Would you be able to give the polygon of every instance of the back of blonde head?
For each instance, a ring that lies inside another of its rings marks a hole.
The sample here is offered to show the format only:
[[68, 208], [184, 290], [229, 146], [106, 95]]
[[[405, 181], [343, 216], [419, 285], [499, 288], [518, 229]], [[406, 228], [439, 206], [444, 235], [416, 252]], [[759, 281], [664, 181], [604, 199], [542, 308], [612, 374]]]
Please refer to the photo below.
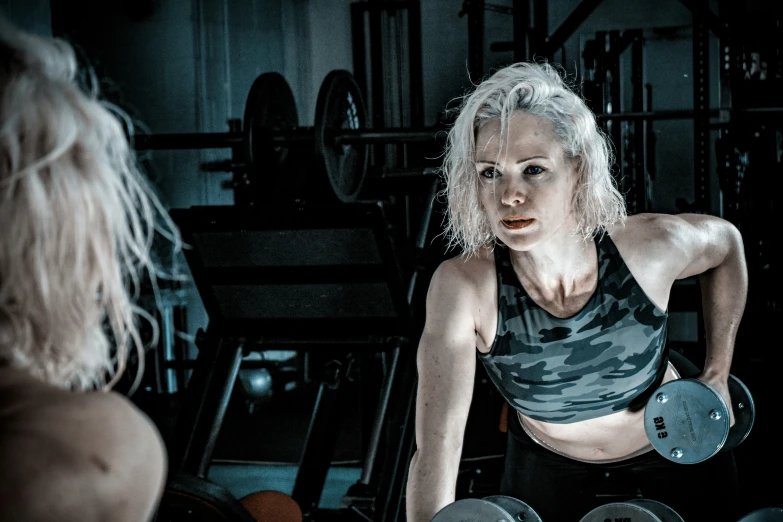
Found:
[[576, 161], [578, 178], [573, 203], [578, 225], [574, 233], [586, 239], [593, 236], [597, 231], [624, 222], [626, 215], [624, 199], [617, 189], [610, 171], [612, 158], [607, 139], [597, 126], [595, 117], [578, 95], [566, 85], [558, 71], [549, 64], [519, 63], [501, 69], [477, 86], [474, 91], [463, 98], [456, 121], [449, 134], [443, 169], [446, 180], [445, 192], [447, 199], [446, 234], [451, 245], [458, 245], [466, 255], [473, 255], [482, 247], [491, 246], [495, 239], [485, 213], [479, 204], [478, 191], [479, 178], [475, 166], [475, 140], [478, 131], [487, 121], [500, 118], [502, 141], [513, 111], [523, 111], [549, 120], [568, 160]]
[[139, 288], [139, 277], [146, 268], [154, 282], [155, 268], [150, 257], [156, 216], [162, 216], [170, 238], [179, 244], [176, 231], [138, 169], [119, 120], [93, 93], [84, 93], [75, 82], [77, 64], [72, 48], [62, 40], [38, 38], [15, 30], [0, 19], [0, 256], [0, 363], [23, 370], [48, 383], [79, 390], [112, 386], [123, 371], [129, 346], [143, 350], [136, 320], [140, 311], [132, 302]]

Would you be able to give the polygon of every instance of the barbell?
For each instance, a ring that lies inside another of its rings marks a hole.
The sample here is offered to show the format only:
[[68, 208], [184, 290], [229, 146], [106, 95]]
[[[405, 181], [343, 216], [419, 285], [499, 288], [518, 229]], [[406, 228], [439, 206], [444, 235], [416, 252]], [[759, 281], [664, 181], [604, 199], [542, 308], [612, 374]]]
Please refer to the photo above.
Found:
[[[371, 129], [360, 88], [351, 73], [345, 70], [332, 70], [324, 79], [318, 93], [313, 127], [300, 127], [293, 93], [283, 76], [274, 72], [263, 73], [253, 82], [246, 103], [242, 122], [224, 133], [190, 133], [135, 135], [133, 144], [136, 150], [155, 150], [229, 148], [238, 156], [232, 160], [209, 164], [206, 170], [242, 173], [234, 179], [235, 191], [255, 183], [269, 194], [274, 194], [279, 182], [272, 174], [261, 179], [262, 173], [274, 174], [284, 171], [292, 148], [313, 147], [319, 166], [318, 171], [326, 173], [326, 179], [307, 178], [312, 193], [322, 197], [324, 190], [331, 189], [339, 201], [348, 202], [374, 198], [378, 189], [394, 181], [407, 183], [416, 179], [431, 179], [438, 169], [422, 169], [383, 170], [369, 177], [367, 145], [400, 143], [431, 142], [446, 138], [445, 130], [436, 127]], [[596, 115], [599, 121], [669, 120], [694, 117], [691, 111], [658, 111]], [[292, 183], [289, 177], [281, 176], [286, 183]]]
[[[134, 147], [138, 150], [229, 148], [239, 153], [241, 160], [212, 166], [211, 170], [243, 170], [251, 177], [264, 172], [280, 172], [286, 164], [292, 148], [314, 146], [315, 156], [326, 173], [330, 187], [340, 201], [353, 202], [366, 196], [368, 154], [367, 146], [373, 144], [428, 142], [436, 140], [443, 130], [432, 128], [401, 128], [373, 130], [368, 127], [368, 118], [360, 88], [350, 72], [343, 70], [333, 70], [326, 77], [319, 90], [313, 127], [298, 127], [298, 116], [292, 91], [283, 76], [273, 72], [261, 74], [253, 83], [245, 107], [242, 128], [223, 133], [203, 133], [139, 135], [134, 138]], [[377, 178], [387, 181], [431, 178], [436, 169], [382, 170]], [[263, 182], [264, 187], [272, 189], [276, 181], [269, 176]], [[249, 178], [245, 178], [247, 185], [253, 183]]]

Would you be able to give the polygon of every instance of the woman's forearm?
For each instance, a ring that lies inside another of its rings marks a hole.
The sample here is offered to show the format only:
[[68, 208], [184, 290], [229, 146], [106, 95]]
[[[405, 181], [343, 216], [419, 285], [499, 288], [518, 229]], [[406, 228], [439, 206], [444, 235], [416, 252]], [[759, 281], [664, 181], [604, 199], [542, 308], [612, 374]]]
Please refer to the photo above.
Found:
[[706, 357], [703, 374], [727, 378], [729, 374], [737, 332], [746, 304], [748, 285], [748, 277], [742, 237], [734, 227], [729, 227], [727, 234], [730, 247], [723, 261], [716, 267], [701, 274], [700, 279], [706, 341]]
[[438, 511], [455, 500], [456, 486], [460, 455], [447, 455], [423, 454], [417, 451], [412, 458], [409, 470], [406, 493], [406, 512], [407, 522], [429, 522]]

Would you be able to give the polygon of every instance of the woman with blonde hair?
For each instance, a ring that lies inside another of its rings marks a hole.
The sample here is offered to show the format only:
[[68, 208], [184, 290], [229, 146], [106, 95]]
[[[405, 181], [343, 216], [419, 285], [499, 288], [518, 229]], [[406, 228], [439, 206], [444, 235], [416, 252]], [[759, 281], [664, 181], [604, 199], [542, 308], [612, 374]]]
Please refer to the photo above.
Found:
[[455, 499], [455, 487], [478, 359], [509, 406], [508, 442], [500, 493], [516, 497], [530, 505], [545, 520], [577, 521], [603, 502], [596, 495], [601, 478], [617, 473], [633, 479], [644, 497], [667, 503], [686, 520], [737, 520], [738, 508], [736, 472], [732, 452], [723, 452], [699, 464], [687, 466], [670, 462], [652, 450], [642, 421], [646, 400], [657, 387], [688, 372], [688, 364], [665, 349], [669, 294], [675, 280], [700, 275], [706, 331], [707, 358], [698, 378], [716, 388], [730, 404], [727, 383], [735, 338], [746, 300], [747, 278], [742, 239], [737, 229], [722, 219], [705, 215], [626, 214], [624, 200], [612, 181], [610, 148], [584, 101], [566, 84], [557, 69], [547, 64], [519, 63], [497, 71], [465, 97], [450, 133], [444, 167], [448, 208], [446, 233], [463, 254], [442, 263], [431, 280], [427, 300], [426, 321], [417, 356], [419, 374], [416, 413], [416, 450], [410, 466], [407, 490], [407, 521], [426, 522]]
[[49, 521], [142, 521], [151, 519], [162, 492], [167, 466], [165, 448], [153, 423], [125, 397], [110, 391], [123, 372], [128, 350], [143, 350], [137, 319], [144, 312], [134, 304], [144, 272], [154, 283], [157, 270], [149, 254], [158, 218], [164, 226], [158, 230], [179, 245], [178, 233], [136, 166], [120, 120], [93, 92], [82, 92], [75, 80], [77, 65], [72, 48], [62, 40], [38, 37], [19, 31], [0, 19], [0, 303], [0, 520]]

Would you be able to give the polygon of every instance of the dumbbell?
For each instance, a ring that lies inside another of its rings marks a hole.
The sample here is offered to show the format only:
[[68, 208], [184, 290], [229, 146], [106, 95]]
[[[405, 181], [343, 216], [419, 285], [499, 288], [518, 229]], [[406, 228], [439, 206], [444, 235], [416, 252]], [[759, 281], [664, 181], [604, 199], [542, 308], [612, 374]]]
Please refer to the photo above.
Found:
[[[542, 522], [542, 520], [532, 508], [520, 500], [509, 496], [496, 495], [478, 499], [471, 498], [460, 500], [446, 506], [437, 513], [431, 522]], [[629, 501], [604, 504], [594, 509], [581, 518], [579, 522], [684, 522], [683, 518], [674, 510], [664, 503], [648, 499], [634, 499]], [[738, 522], [783, 522], [783, 508], [771, 507], [754, 511], [741, 518]]]
[[755, 420], [755, 409], [752, 397], [746, 386], [735, 376], [729, 375], [728, 384], [736, 425], [730, 427], [729, 409], [724, 399], [713, 387], [696, 379], [680, 379], [668, 382], [659, 387], [647, 402], [644, 418], [645, 431], [650, 442], [656, 451], [670, 461], [685, 464], [692, 464], [704, 461], [721, 451], [734, 448], [747, 438]]
[[684, 522], [682, 518], [679, 514], [667, 505], [660, 502], [648, 499], [634, 499], [623, 502], [617, 502], [606, 504], [592, 510], [579, 521], [582, 522], [604, 522], [608, 521], [639, 522]]
[[444, 507], [434, 516], [431, 522], [542, 522], [542, 520], [532, 508], [522, 501], [509, 496], [493, 495], [482, 499], [470, 498], [459, 500]]
[[[618, 502], [606, 504], [591, 511], [580, 520], [580, 522], [604, 522], [608, 521], [641, 522], [684, 522], [681, 516], [666, 504], [648, 499], [635, 499], [624, 502]], [[783, 508], [772, 507], [757, 510], [750, 513], [741, 518], [738, 522], [783, 522]]]
[[742, 517], [738, 522], [783, 522], [783, 507], [770, 507], [756, 510]]
[[[684, 522], [683, 518], [675, 511], [665, 504], [649, 499], [635, 499], [624, 502], [609, 503], [592, 510], [579, 521], [582, 522], [612, 522], [616, 521], [631, 522]], [[783, 508], [772, 507], [756, 510], [742, 517], [738, 522], [783, 522]]]

